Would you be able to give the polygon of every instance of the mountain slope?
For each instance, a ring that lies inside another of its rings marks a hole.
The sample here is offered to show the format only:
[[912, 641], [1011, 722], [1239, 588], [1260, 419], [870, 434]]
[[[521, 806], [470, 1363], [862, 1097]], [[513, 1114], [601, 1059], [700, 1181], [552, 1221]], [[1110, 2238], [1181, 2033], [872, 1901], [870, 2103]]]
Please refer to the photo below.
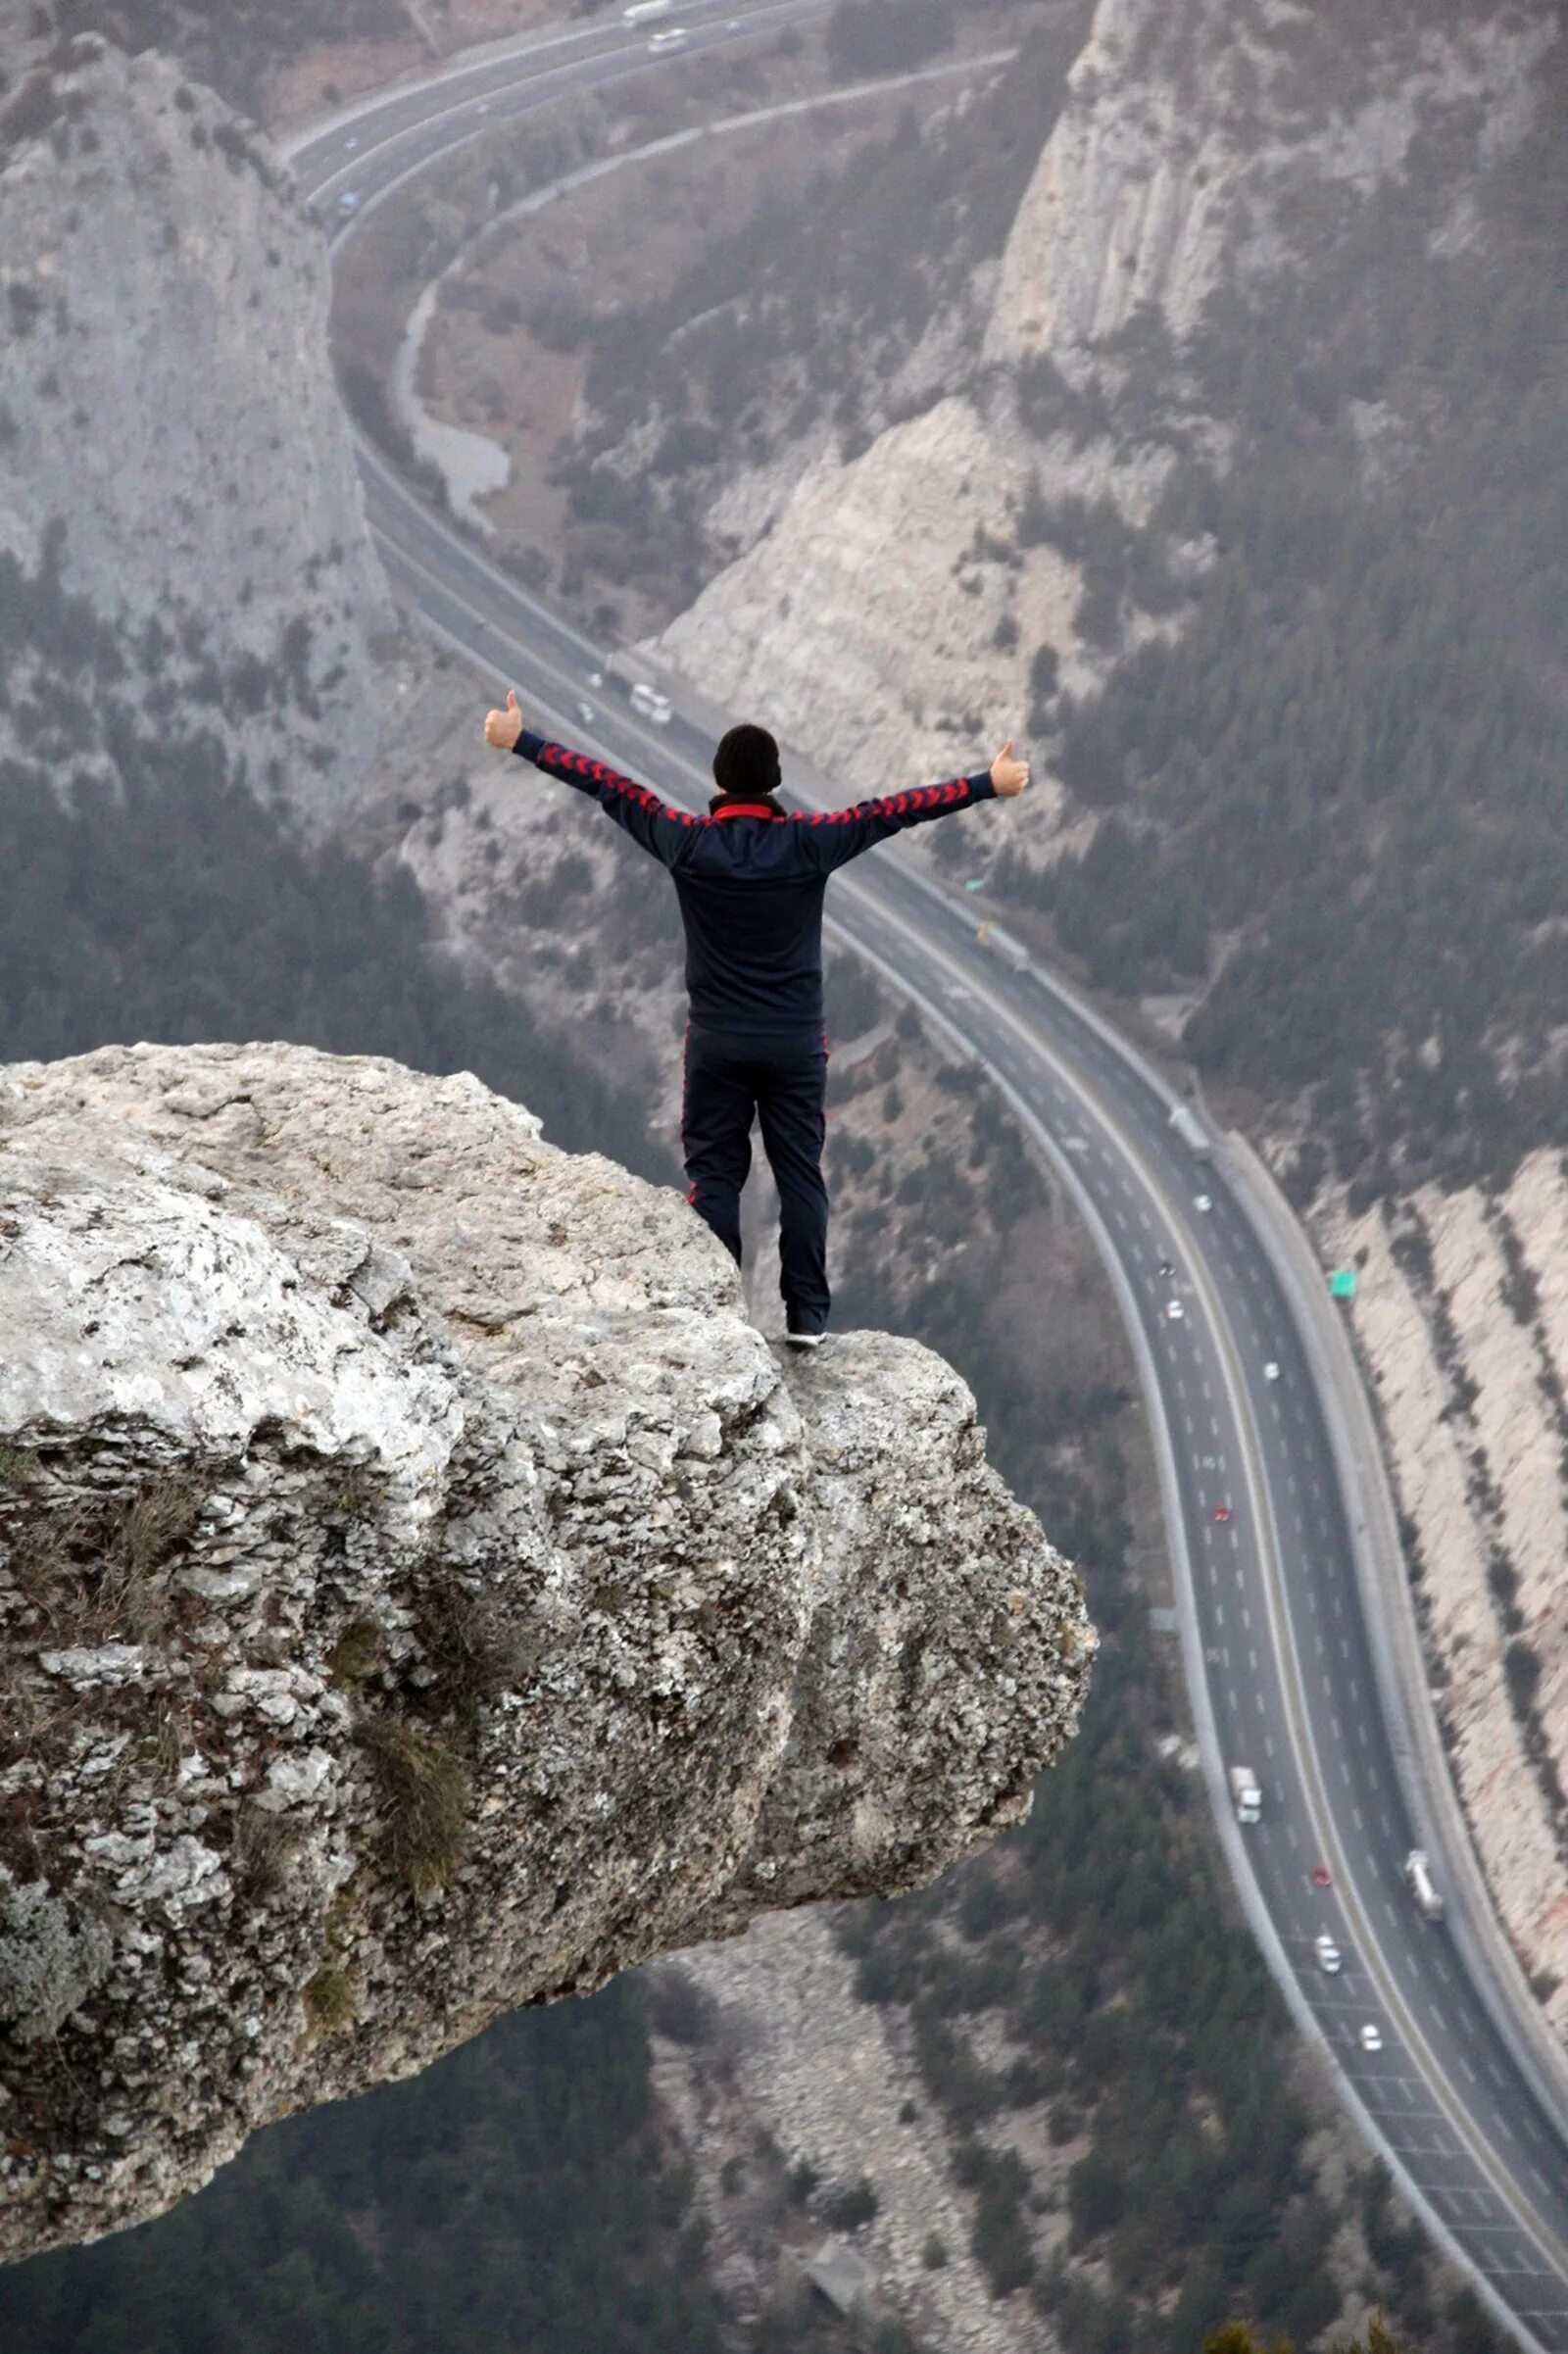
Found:
[[155, 53], [131, 60], [93, 36], [81, 36], [0, 102], [0, 201], [6, 222], [0, 375], [0, 621], [8, 666], [0, 749], [64, 791], [80, 777], [113, 778], [122, 740], [206, 742], [209, 766], [231, 760], [253, 790], [317, 826], [338, 812], [379, 743], [380, 708], [370, 641], [392, 621], [390, 600], [367, 531], [352, 446], [325, 353], [327, 266], [318, 228], [305, 217], [288, 172], [238, 117]]

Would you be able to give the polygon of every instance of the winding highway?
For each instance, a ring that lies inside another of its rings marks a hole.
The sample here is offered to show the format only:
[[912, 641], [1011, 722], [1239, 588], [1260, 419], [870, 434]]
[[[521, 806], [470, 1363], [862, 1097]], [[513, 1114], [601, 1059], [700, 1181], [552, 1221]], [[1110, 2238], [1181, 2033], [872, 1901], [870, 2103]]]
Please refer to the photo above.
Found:
[[[974, 905], [935, 885], [897, 843], [860, 861], [834, 884], [828, 904], [843, 939], [923, 1006], [1004, 1093], [1079, 1203], [1104, 1258], [1132, 1340], [1159, 1457], [1185, 1660], [1206, 1781], [1243, 1906], [1299, 2028], [1330, 2059], [1348, 2106], [1437, 2238], [1473, 2279], [1494, 2318], [1539, 2354], [1568, 2354], [1568, 2081], [1521, 2001], [1434, 1792], [1431, 1729], [1390, 1669], [1391, 1643], [1369, 1560], [1379, 1542], [1376, 1466], [1357, 1466], [1346, 1440], [1350, 1378], [1318, 1328], [1299, 1242], [1281, 1242], [1282, 1208], [1236, 1139], [1197, 1152], [1170, 1124], [1177, 1099], [1135, 1051], [1058, 981], [996, 931], [977, 938]], [[617, 17], [497, 45], [344, 111], [291, 141], [292, 164], [336, 251], [388, 197], [469, 139], [624, 75], [681, 72], [689, 58], [820, 16], [829, 0], [693, 0], [658, 26], [625, 27]], [[685, 681], [663, 679], [676, 711], [665, 728], [640, 721], [619, 684], [588, 686], [604, 653], [496, 566], [362, 438], [359, 445], [368, 514], [394, 592], [492, 685], [515, 684], [529, 712], [688, 807], [706, 804], [713, 735], [731, 720]], [[1404, 1856], [1424, 1845], [1447, 1888], [1446, 1918], [1423, 1918], [1403, 1881]], [[1225, 1783], [1234, 1763], [1251, 1766], [1262, 1789], [1261, 1820], [1240, 1827]], [[790, 792], [807, 806], [843, 797], [792, 759]], [[1343, 1968], [1325, 1971], [1314, 1942], [1326, 1934], [1341, 1949]], [[651, 53], [650, 32], [679, 25], [686, 38]]]

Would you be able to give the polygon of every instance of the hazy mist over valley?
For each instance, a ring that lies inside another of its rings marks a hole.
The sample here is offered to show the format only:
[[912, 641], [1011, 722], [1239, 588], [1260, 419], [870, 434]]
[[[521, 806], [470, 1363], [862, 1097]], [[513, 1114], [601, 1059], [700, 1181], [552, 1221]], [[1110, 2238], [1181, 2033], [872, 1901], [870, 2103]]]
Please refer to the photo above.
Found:
[[[1568, 40], [1535, 0], [50, 0], [0, 6], [0, 2354], [1568, 2354]], [[775, 732], [785, 809], [808, 815], [1028, 759], [1028, 792], [886, 844], [828, 890], [826, 1146], [835, 1307], [820, 1360], [789, 1365], [771, 1267], [780, 1203], [758, 1149], [743, 1290], [682, 1195], [688, 1013], [676, 902], [636, 842], [483, 735], [513, 687], [527, 729], [700, 816], [732, 721]]]

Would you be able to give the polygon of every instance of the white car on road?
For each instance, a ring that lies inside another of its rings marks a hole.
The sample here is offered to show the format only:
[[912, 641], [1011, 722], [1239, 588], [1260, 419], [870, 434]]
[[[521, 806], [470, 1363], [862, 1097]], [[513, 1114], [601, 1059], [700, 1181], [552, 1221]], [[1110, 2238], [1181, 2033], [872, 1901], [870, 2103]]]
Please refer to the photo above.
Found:
[[1184, 1304], [1180, 1300], [1172, 1299], [1166, 1304], [1164, 1312], [1167, 1320], [1174, 1321], [1184, 1320], [1185, 1314]]
[[1334, 1939], [1326, 1933], [1320, 1933], [1314, 1940], [1314, 1952], [1320, 1968], [1327, 1974], [1336, 1974], [1342, 1969], [1342, 1958], [1340, 1949]]
[[1383, 2047], [1383, 2040], [1380, 2030], [1375, 2023], [1366, 2023], [1359, 2028], [1357, 2039], [1361, 2048], [1370, 2053], [1381, 2051]]
[[1205, 1193], [1200, 1193], [1194, 1197], [1194, 1205], [1201, 1213], [1209, 1213], [1212, 1208], [1212, 1199]]
[[1281, 1375], [1281, 1369], [1278, 1363], [1274, 1361], [1264, 1362], [1262, 1369], [1264, 1379], [1269, 1382], [1277, 1382]]

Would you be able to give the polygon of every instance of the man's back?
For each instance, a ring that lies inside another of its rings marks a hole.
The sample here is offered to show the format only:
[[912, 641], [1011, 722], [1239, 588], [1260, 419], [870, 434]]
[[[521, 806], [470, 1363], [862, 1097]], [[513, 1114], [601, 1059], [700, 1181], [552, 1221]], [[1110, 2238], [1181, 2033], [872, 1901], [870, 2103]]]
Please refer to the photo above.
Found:
[[700, 1029], [768, 1037], [819, 1037], [824, 1026], [821, 929], [827, 871], [809, 858], [797, 820], [771, 809], [739, 806], [720, 809], [693, 830], [690, 847], [671, 869], [686, 937], [686, 975], [693, 1024]]
[[594, 760], [523, 729], [514, 747], [519, 756], [585, 792], [669, 870], [675, 883], [686, 938], [686, 974], [694, 1028], [710, 1033], [772, 1040], [819, 1040], [823, 1029], [821, 923], [826, 881], [835, 868], [896, 832], [994, 796], [990, 771], [823, 813], [786, 813], [772, 800], [724, 797], [704, 817], [663, 805], [644, 787]]

